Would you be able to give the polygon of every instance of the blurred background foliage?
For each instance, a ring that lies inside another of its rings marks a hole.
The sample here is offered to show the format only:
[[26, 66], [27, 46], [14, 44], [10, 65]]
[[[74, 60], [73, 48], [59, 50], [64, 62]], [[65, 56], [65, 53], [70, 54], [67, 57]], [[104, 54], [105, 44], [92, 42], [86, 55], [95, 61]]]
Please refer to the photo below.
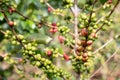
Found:
[[[50, 45], [58, 48], [61, 50], [62, 50], [62, 46], [58, 43], [57, 39], [53, 39], [55, 40], [49, 44], [48, 43], [49, 40], [53, 37], [51, 33], [48, 32], [49, 28], [46, 26], [42, 26], [41, 28], [37, 28], [37, 25], [33, 22], [29, 20], [25, 20], [24, 18], [17, 14], [8, 15], [7, 13], [8, 18], [16, 22], [16, 24], [15, 28], [17, 33], [20, 34], [24, 35], [24, 36], [28, 42], [36, 40], [37, 41], [38, 41], [40, 45], [39, 46], [40, 50], [44, 50], [46, 48], [44, 47], [50, 46]], [[37, 21], [41, 21], [42, 19], [50, 23], [54, 23], [52, 22], [59, 23], [64, 25], [68, 25], [72, 30], [72, 23], [66, 23], [65, 18], [60, 16], [58, 16], [48, 13], [46, 4], [40, 3], [43, 0], [7, 0], [9, 5], [9, 2], [20, 12], [31, 19]], [[34, 73], [37, 73], [37, 68], [30, 65], [29, 63], [25, 65], [20, 64], [16, 66], [18, 66], [24, 70], [26, 72], [24, 72], [17, 70], [16, 69], [14, 65], [10, 65], [4, 61], [3, 60], [1, 56], [0, 58], [1, 62], [0, 63], [0, 80], [43, 80], [47, 80], [46, 75], [43, 74], [42, 71], [38, 71], [38, 75], [37, 76], [35, 75], [31, 76], [33, 72]], [[112, 25], [108, 26], [104, 26], [105, 30], [103, 32], [103, 30], [98, 33], [98, 39], [96, 39], [93, 45], [93, 51], [94, 51], [104, 44], [113, 37], [118, 34], [120, 34], [120, 6], [119, 4], [114, 13], [111, 17], [111, 18], [113, 21]], [[120, 80], [120, 50], [96, 75], [91, 79], [93, 80]], [[95, 55], [95, 63], [96, 61], [95, 67], [93, 72], [99, 68], [106, 60], [108, 58], [114, 53], [116, 49], [120, 47], [120, 38], [116, 40], [114, 40], [107, 46], [101, 50], [96, 54]], [[2, 55], [3, 53], [8, 54], [8, 53], [12, 53], [12, 57], [21, 57], [20, 50], [21, 47], [17, 46], [13, 46], [9, 40], [5, 39], [3, 34], [1, 32], [0, 35], [0, 54]], [[74, 72], [72, 72], [71, 66], [70, 62], [62, 61], [61, 62], [60, 58], [54, 60], [54, 63], [65, 70], [72, 73], [74, 76]], [[63, 11], [67, 12], [67, 16], [71, 16], [73, 14], [69, 11], [71, 10], [65, 9], [63, 7], [62, 0], [49, 0], [48, 2], [55, 8], [60, 8], [65, 10]], [[0, 12], [0, 30], [4, 30], [5, 31], [10, 29], [7, 24], [3, 17], [3, 16]], [[97, 17], [100, 17], [106, 14], [107, 10], [108, 9], [104, 10], [100, 10], [97, 12], [96, 13], [98, 14]], [[78, 6], [82, 9], [83, 7], [84, 9], [84, 5], [87, 0], [78, 0], [79, 2]], [[100, 0], [95, 6], [96, 9], [103, 4], [105, 0]], [[7, 6], [2, 6], [6, 11]], [[19, 75], [19, 73], [22, 73], [26, 75], [22, 76], [24, 75]], [[117, 0], [113, 0], [113, 3], [117, 2], [115, 1]], [[56, 34], [54, 34], [54, 36], [58, 35], [58, 33]], [[54, 80], [59, 80], [57, 79], [51, 79]], [[44, 52], [43, 56], [45, 54]], [[73, 80], [75, 80], [74, 77]]]

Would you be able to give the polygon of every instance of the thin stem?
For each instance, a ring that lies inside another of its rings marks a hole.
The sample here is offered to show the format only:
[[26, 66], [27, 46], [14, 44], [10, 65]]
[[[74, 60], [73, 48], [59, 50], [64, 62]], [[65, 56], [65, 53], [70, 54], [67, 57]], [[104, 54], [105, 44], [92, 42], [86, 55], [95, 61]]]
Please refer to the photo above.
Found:
[[6, 33], [2, 30], [0, 30], [1, 33], [5, 35]]
[[115, 56], [120, 49], [119, 47], [110, 57], [106, 60], [104, 64], [95, 71], [90, 77], [90, 79], [96, 75], [94, 74], [97, 74], [104, 66], [105, 65], [109, 62], [107, 61], [110, 61], [111, 58]]
[[88, 22], [88, 25], [86, 27], [88, 28], [91, 22], [91, 18], [93, 13], [93, 9], [95, 4], [98, 0], [94, 0], [92, 7], [92, 10], [91, 10]]
[[7, 16], [3, 10], [2, 14], [3, 12], [4, 17], [7, 22], [8, 24], [9, 22], [9, 21], [7, 17]]
[[[116, 8], [120, 1], [120, 0], [117, 0], [116, 4], [115, 5], [108, 15], [106, 16], [107, 20], [112, 14]], [[95, 33], [96, 33], [102, 29], [105, 24], [104, 22], [96, 31]]]
[[17, 41], [21, 44], [24, 49], [26, 49], [26, 48], [22, 42], [18, 37], [14, 29], [15, 28], [11, 28], [13, 33], [14, 34]]
[[45, 4], [49, 7], [54, 11], [55, 9], [46, 1], [48, 0], [45, 0]]
[[115, 39], [111, 38], [110, 40], [106, 42], [106, 43], [99, 48], [92, 53], [95, 54], [100, 50], [104, 48], [106, 46]]
[[[79, 0], [74, 0], [74, 13], [73, 11], [74, 19], [74, 33], [75, 41], [74, 52], [74, 56], [77, 57], [77, 50], [78, 44], [77, 46], [78, 36], [78, 12], [77, 1]], [[80, 75], [81, 74], [77, 73], [76, 80], [80, 80]]]
[[95, 54], [100, 50], [102, 49], [114, 40], [115, 40], [120, 37], [120, 34], [116, 35], [116, 36], [112, 38], [99, 48], [92, 53]]
[[[51, 11], [55, 11], [55, 8], [50, 5], [47, 1], [48, 0], [45, 0], [45, 4], [53, 10]], [[60, 13], [60, 14], [58, 15], [63, 16], [65, 15]]]

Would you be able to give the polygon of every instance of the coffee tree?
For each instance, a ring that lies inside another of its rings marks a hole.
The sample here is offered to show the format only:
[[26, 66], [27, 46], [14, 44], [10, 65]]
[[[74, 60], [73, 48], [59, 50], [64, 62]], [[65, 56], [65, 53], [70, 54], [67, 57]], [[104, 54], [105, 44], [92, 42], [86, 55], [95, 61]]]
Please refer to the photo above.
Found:
[[[0, 0], [0, 34], [1, 40], [0, 38], [1, 44], [0, 55], [1, 65], [5, 65], [7, 67], [1, 67], [0, 75], [2, 80], [6, 80], [11, 74], [15, 74], [17, 80], [37, 80], [37, 78], [43, 80], [91, 80], [102, 68], [109, 60], [115, 56], [119, 49], [116, 50], [106, 61], [100, 53], [108, 52], [104, 51], [99, 51], [103, 48], [109, 43], [114, 40], [118, 40], [120, 34], [113, 35], [113, 37], [102, 46], [99, 49], [97, 40], [101, 40], [103, 36], [100, 35], [104, 34], [109, 33], [110, 26], [114, 23], [114, 18], [111, 18], [112, 13], [113, 13], [119, 4], [120, 0]], [[103, 64], [100, 68], [95, 71], [94, 70], [97, 63], [100, 59], [103, 60]], [[35, 70], [30, 71], [31, 68]], [[104, 36], [109, 36], [108, 34]]]

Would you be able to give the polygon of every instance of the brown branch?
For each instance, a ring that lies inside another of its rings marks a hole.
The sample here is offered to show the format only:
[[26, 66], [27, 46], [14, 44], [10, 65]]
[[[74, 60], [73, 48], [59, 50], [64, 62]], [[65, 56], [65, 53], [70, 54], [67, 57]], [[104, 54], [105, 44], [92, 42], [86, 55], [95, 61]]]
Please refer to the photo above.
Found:
[[[116, 4], [115, 5], [108, 15], [104, 18], [107, 18], [108, 19], [112, 14], [116, 8], [120, 1], [120, 0], [117, 0]], [[96, 33], [102, 29], [105, 24], [104, 22], [95, 32]]]
[[74, 19], [74, 30], [75, 42], [74, 52], [74, 56], [77, 57], [77, 50], [78, 44], [77, 46], [78, 36], [78, 11], [77, 4], [77, 0], [74, 0], [74, 13], [73, 11]]
[[111, 58], [115, 56], [120, 49], [119, 47], [109, 58], [105, 61], [103, 65], [96, 70], [90, 77], [90, 79], [96, 75], [104, 66], [105, 65], [109, 62]]
[[[18, 38], [16, 33], [14, 29], [14, 27], [10, 27], [12, 31], [15, 36], [17, 41], [22, 45], [24, 49], [26, 49], [24, 45], [20, 39]], [[3, 12], [4, 17], [7, 22], [8, 24], [9, 22], [9, 20], [7, 16], [3, 10], [2, 14]]]
[[31, 19], [28, 17], [24, 15], [18, 11], [17, 10], [14, 12], [20, 15], [26, 20], [26, 19], [31, 21], [35, 23], [41, 23], [39, 21], [35, 21], [32, 19]]
[[110, 40], [106, 42], [106, 43], [99, 48], [92, 53], [95, 54], [100, 50], [104, 48], [106, 46], [115, 39], [111, 38]]
[[118, 39], [120, 36], [120, 34], [116, 35], [115, 37], [113, 37], [108, 41], [99, 48], [92, 53], [94, 54], [98, 53], [97, 52], [105, 47], [114, 40]]
[[2, 14], [3, 12], [4, 17], [7, 22], [8, 24], [9, 22], [9, 18], [8, 20], [7, 16], [3, 10]]
[[[53, 10], [51, 11], [55, 11], [55, 8], [50, 5], [47, 1], [48, 0], [45, 0], [45, 4]], [[60, 14], [58, 15], [63, 16], [65, 15], [60, 13]]]
[[93, 13], [93, 9], [95, 4], [98, 0], [94, 0], [92, 7], [92, 9], [90, 13], [90, 15], [88, 21], [88, 25], [85, 27], [88, 28], [91, 22], [91, 18]]
[[0, 30], [1, 33], [5, 35], [6, 33], [2, 30]]
[[26, 49], [26, 48], [22, 42], [18, 37], [15, 31], [14, 27], [11, 28], [11, 29], [13, 33], [14, 34], [17, 41], [21, 44], [24, 49]]

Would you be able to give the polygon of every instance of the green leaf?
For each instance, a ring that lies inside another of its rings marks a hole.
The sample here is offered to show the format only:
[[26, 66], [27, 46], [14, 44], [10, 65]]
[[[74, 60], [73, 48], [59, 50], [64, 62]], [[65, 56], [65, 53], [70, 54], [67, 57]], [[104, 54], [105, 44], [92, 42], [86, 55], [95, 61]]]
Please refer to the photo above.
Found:
[[0, 14], [0, 20], [2, 21], [4, 18], [3, 14], [1, 12]]
[[101, 0], [99, 1], [103, 4], [109, 0]]

